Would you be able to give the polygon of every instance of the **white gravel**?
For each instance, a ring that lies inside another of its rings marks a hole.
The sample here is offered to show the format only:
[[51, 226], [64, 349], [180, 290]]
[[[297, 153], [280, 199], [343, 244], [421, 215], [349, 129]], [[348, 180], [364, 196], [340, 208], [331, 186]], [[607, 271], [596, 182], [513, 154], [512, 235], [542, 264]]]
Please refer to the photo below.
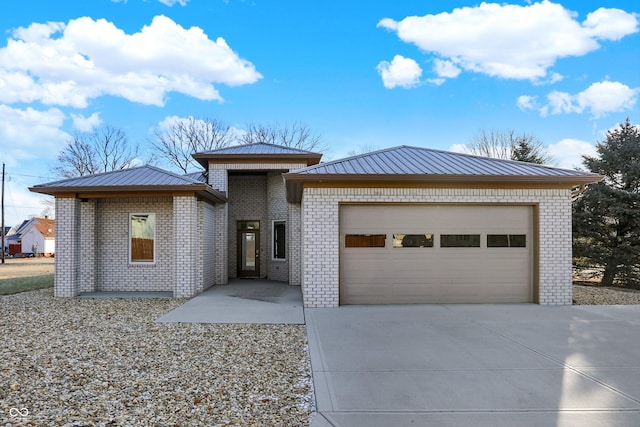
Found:
[[153, 323], [154, 319], [180, 305], [184, 300], [134, 299], [72, 299], [54, 298], [51, 289], [0, 297], [0, 326], [2, 333], [0, 352], [0, 426], [225, 426], [229, 425], [300, 426], [308, 425], [313, 406], [311, 373], [304, 325], [220, 325]]

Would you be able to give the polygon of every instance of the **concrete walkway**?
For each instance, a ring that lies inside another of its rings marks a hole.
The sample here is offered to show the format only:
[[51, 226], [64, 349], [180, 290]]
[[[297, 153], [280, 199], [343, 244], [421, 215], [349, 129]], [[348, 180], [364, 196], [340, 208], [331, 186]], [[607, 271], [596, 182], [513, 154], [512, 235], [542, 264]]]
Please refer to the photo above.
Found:
[[552, 307], [525, 304], [521, 305], [446, 305], [348, 306], [332, 309], [305, 309], [318, 413], [311, 426], [381, 427], [386, 426], [629, 426], [640, 427], [640, 306]]
[[155, 322], [215, 323], [300, 324], [305, 324], [302, 299], [301, 288], [284, 283], [258, 279], [237, 279], [229, 281], [229, 285], [220, 285], [210, 288], [168, 313], [158, 318]]

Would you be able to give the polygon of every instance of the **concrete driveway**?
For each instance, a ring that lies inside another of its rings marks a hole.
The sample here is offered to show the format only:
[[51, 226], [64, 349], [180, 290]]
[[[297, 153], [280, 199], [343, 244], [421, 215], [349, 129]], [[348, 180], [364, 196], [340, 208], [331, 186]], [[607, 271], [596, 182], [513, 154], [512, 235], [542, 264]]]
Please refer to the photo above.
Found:
[[594, 306], [550, 307], [525, 305], [446, 305], [348, 306], [332, 309], [305, 309], [318, 413], [311, 426], [493, 426], [640, 426], [640, 306]]

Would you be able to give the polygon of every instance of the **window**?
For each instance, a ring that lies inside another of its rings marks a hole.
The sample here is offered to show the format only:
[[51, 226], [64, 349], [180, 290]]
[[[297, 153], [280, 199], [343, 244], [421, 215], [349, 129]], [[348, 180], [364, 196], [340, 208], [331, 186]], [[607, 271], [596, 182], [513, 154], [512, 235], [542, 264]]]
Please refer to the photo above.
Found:
[[286, 221], [273, 221], [273, 250], [272, 255], [274, 260], [286, 260]]
[[410, 247], [433, 247], [433, 234], [393, 234], [393, 248]]
[[386, 236], [385, 234], [347, 234], [345, 237], [345, 247], [348, 248], [356, 248], [354, 247], [363, 248], [371, 247], [376, 248], [385, 248]]
[[452, 235], [440, 235], [440, 247], [480, 247], [480, 234], [474, 234], [472, 235], [468, 234], [456, 234]]
[[135, 263], [150, 263], [155, 262], [155, 245], [156, 217], [154, 213], [147, 214], [130, 214], [130, 262]]
[[487, 247], [526, 247], [526, 235], [519, 235], [511, 234], [513, 235], [501, 234], [488, 234], [487, 237]]

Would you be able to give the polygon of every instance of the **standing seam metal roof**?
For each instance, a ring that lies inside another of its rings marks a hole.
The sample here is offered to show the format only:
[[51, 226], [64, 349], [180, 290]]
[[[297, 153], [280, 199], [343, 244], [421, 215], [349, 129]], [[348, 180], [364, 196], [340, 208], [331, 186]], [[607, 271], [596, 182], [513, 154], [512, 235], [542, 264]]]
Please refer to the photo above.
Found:
[[523, 162], [483, 157], [460, 153], [449, 152], [418, 147], [404, 146], [399, 146], [311, 166], [290, 172], [291, 175], [306, 175], [310, 177], [314, 175], [429, 175], [510, 176], [564, 177], [598, 175], [581, 171], [557, 168], [548, 166]]
[[209, 155], [302, 155], [319, 154], [313, 152], [285, 146], [266, 143], [253, 143], [249, 144], [246, 144], [221, 148], [203, 152], [195, 153], [194, 156]]
[[188, 176], [182, 176], [152, 166], [146, 165], [138, 167], [89, 175], [41, 184], [34, 186], [34, 188], [62, 188], [66, 187], [70, 188], [87, 187], [114, 187], [121, 186], [125, 187], [138, 186], [169, 186], [202, 185], [204, 182], [192, 178]]

